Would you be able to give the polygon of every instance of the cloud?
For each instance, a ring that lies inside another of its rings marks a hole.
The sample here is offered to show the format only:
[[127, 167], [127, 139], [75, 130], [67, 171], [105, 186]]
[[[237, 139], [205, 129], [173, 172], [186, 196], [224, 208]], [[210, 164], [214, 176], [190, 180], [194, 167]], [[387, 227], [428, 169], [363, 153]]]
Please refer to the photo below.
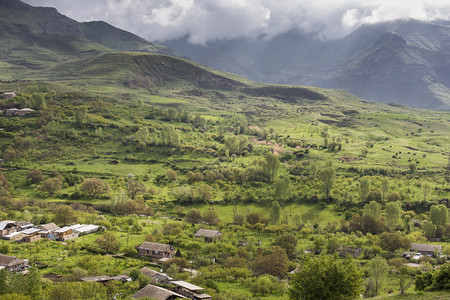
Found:
[[94, 0], [79, 0], [75, 1], [57, 0], [25, 0], [26, 3], [36, 6], [51, 6], [56, 8], [62, 13], [79, 21], [103, 20], [115, 26], [132, 32], [150, 40], [162, 41], [187, 36], [191, 43], [204, 44], [210, 41], [243, 37], [253, 37], [264, 35], [269, 38], [293, 30], [299, 31], [316, 36], [322, 39], [337, 39], [345, 36], [361, 25], [410, 18], [427, 21], [439, 19], [448, 20], [450, 15], [450, 4], [448, 0], [283, 0]]

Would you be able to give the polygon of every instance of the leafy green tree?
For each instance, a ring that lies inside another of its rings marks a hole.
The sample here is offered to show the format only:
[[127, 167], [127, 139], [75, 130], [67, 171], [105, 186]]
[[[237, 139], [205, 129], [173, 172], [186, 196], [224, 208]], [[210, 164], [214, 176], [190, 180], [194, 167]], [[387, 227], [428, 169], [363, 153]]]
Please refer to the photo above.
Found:
[[170, 182], [175, 182], [177, 179], [177, 174], [178, 176], [177, 172], [171, 169], [169, 169], [165, 171], [165, 175], [166, 179]]
[[87, 120], [88, 115], [88, 111], [86, 106], [80, 106], [75, 112], [74, 117], [75, 115], [75, 124], [79, 127], [83, 126], [83, 125]]
[[381, 182], [381, 186], [382, 198], [384, 202], [386, 199], [386, 195], [389, 191], [389, 179], [387, 178], [383, 178]]
[[109, 184], [99, 178], [87, 178], [89, 179], [85, 179], [81, 186], [80, 190], [84, 193], [90, 198], [100, 197], [101, 196], [109, 192], [110, 188]]
[[65, 225], [69, 224], [74, 223], [78, 220], [78, 218], [74, 210], [70, 206], [66, 205], [60, 205], [55, 209], [54, 214], [55, 212], [54, 222], [57, 224], [61, 224]]
[[273, 182], [278, 172], [278, 170], [280, 166], [280, 162], [278, 158], [275, 154], [269, 152], [269, 153], [266, 154], [264, 168], [265, 174], [270, 182]]
[[396, 202], [390, 202], [386, 204], [386, 225], [390, 231], [394, 230], [398, 224], [398, 223], [403, 212], [401, 206]]
[[31, 267], [26, 277], [27, 289], [27, 294], [33, 299], [39, 299], [41, 294], [42, 287], [41, 280], [41, 276], [38, 269], [35, 267]]
[[220, 220], [216, 211], [214, 210], [209, 209], [205, 211], [204, 211], [202, 215], [202, 217], [203, 221], [209, 225], [216, 225]]
[[289, 233], [284, 233], [284, 234], [276, 238], [274, 245], [278, 246], [285, 250], [286, 254], [290, 257], [293, 257], [298, 243], [298, 240], [293, 234]]
[[362, 278], [362, 274], [357, 265], [349, 257], [342, 260], [338, 259], [336, 255], [321, 255], [314, 257], [307, 257], [299, 267], [299, 271], [294, 274], [291, 283], [291, 287], [289, 290], [289, 295], [290, 299], [302, 299], [306, 300], [327, 299], [344, 299], [355, 298], [359, 296], [363, 289], [364, 282]]
[[370, 203], [365, 205], [364, 208], [364, 215], [367, 215], [372, 217], [375, 219], [379, 219], [381, 216], [381, 205], [375, 201], [371, 201]]
[[423, 182], [422, 185], [423, 201], [426, 201], [428, 196], [431, 192], [431, 186], [429, 182]]
[[40, 185], [39, 190], [43, 192], [49, 194], [47, 195], [51, 196], [60, 191], [61, 191], [62, 183], [60, 178], [58, 177], [54, 178], [51, 178], [46, 180]]
[[120, 247], [120, 242], [114, 234], [110, 232], [106, 232], [101, 236], [94, 241], [98, 246], [99, 248], [103, 249], [108, 253], [114, 253], [118, 251]]
[[256, 257], [253, 261], [248, 264], [250, 268], [255, 274], [257, 276], [264, 274], [268, 274], [274, 276], [280, 277], [284, 277], [288, 269], [288, 258], [285, 252], [282, 248], [276, 246], [269, 250], [269, 253]]
[[184, 221], [191, 224], [193, 226], [196, 224], [200, 223], [202, 220], [202, 216], [200, 210], [196, 209], [190, 209], [186, 214], [184, 218]]
[[395, 252], [398, 249], [409, 249], [411, 245], [411, 243], [404, 233], [396, 232], [392, 233], [384, 232], [379, 236], [379, 240], [378, 245], [382, 248], [391, 252]]
[[36, 169], [31, 171], [27, 174], [27, 179], [29, 179], [32, 184], [36, 184], [42, 181], [43, 179], [43, 175], [41, 170]]
[[127, 191], [129, 196], [134, 200], [137, 196], [142, 194], [145, 193], [146, 189], [146, 188], [143, 182], [137, 179], [133, 178], [127, 182]]
[[277, 178], [274, 183], [275, 189], [275, 200], [279, 201], [280, 203], [281, 204], [286, 202], [291, 196], [291, 191], [290, 180], [288, 176], [283, 177], [285, 178]]
[[359, 184], [359, 190], [360, 198], [362, 202], [365, 202], [368, 194], [369, 194], [370, 190], [370, 183], [368, 179], [369, 178], [364, 177], [360, 179]]
[[378, 294], [384, 283], [385, 278], [389, 270], [388, 264], [384, 258], [378, 255], [370, 261], [367, 266], [368, 272], [369, 274], [368, 293], [371, 296], [379, 295]]
[[322, 183], [322, 188], [325, 194], [327, 200], [328, 198], [329, 200], [330, 193], [334, 183], [335, 177], [335, 171], [333, 167], [328, 167], [319, 172], [319, 178]]
[[435, 225], [440, 225], [445, 227], [447, 225], [448, 221], [448, 211], [447, 207], [441, 204], [442, 205], [433, 205], [430, 210], [430, 214], [429, 212], [431, 222]]
[[271, 212], [271, 216], [270, 216], [272, 224], [278, 224], [280, 220], [281, 211], [281, 207], [278, 201], [273, 201], [272, 203]]

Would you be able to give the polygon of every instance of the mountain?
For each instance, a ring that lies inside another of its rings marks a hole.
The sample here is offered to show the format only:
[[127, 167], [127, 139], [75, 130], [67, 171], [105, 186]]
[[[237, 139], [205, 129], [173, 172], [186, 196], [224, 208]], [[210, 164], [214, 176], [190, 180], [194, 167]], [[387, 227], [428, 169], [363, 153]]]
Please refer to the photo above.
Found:
[[262, 37], [254, 39], [237, 39], [225, 41], [210, 42], [205, 45], [193, 45], [188, 43], [187, 37], [163, 43], [178, 54], [217, 69], [235, 73], [257, 81], [286, 84], [297, 84], [344, 89], [360, 97], [371, 100], [388, 103], [392, 102], [404, 105], [423, 108], [450, 110], [450, 26], [444, 22], [430, 23], [409, 19], [362, 26], [345, 38], [335, 41], [322, 41], [298, 32], [291, 32], [269, 39]]
[[30, 6], [18, 0], [0, 0], [0, 59], [3, 63], [4, 72], [0, 77], [8, 78], [11, 74], [16, 75], [30, 70], [43, 69], [53, 64], [73, 59], [91, 57], [95, 55], [117, 51], [137, 51], [166, 54], [171, 54], [171, 50], [164, 46], [149, 42], [133, 34], [117, 28], [104, 22], [90, 22], [80, 23], [61, 14], [54, 8]]

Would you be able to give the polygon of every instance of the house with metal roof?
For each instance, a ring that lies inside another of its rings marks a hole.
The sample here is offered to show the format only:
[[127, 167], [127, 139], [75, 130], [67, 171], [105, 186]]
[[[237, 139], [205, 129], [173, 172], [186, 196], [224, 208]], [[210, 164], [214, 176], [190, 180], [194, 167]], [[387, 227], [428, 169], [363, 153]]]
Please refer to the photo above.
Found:
[[208, 299], [212, 299], [213, 298], [209, 295], [203, 293], [204, 288], [195, 285], [185, 281], [171, 281], [170, 283], [174, 285], [175, 285], [175, 291], [191, 299], [198, 300]]
[[440, 255], [442, 250], [442, 249], [441, 245], [427, 244], [413, 243], [412, 242], [410, 251], [419, 253], [423, 255], [433, 255], [436, 253]]
[[165, 258], [170, 258], [174, 256], [175, 254], [175, 248], [167, 244], [164, 244], [152, 242], [148, 242], [146, 241], [141, 244], [137, 249], [139, 255], [152, 257], [160, 259]]
[[182, 295], [172, 291], [150, 284], [149, 284], [143, 288], [133, 295], [132, 298], [137, 299], [142, 298], [160, 300], [171, 300], [179, 298], [186, 298], [186, 297]]
[[0, 254], [0, 269], [6, 269], [7, 271], [11, 271], [15, 272], [25, 270], [27, 261], [22, 259], [17, 258], [17, 257]]
[[220, 239], [222, 235], [222, 233], [216, 230], [200, 229], [194, 234], [194, 237], [198, 238], [199, 237], [204, 237], [206, 241], [213, 241], [217, 239]]

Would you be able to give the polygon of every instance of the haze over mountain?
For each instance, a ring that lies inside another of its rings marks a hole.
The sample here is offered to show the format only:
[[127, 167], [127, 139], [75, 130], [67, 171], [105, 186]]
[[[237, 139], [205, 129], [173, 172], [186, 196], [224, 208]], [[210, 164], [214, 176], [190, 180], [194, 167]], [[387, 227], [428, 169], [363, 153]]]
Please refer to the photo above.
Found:
[[168, 41], [164, 43], [179, 54], [190, 58], [200, 63], [217, 69], [235, 73], [257, 81], [275, 83], [310, 85], [331, 88], [344, 89], [362, 98], [386, 103], [393, 102], [410, 106], [434, 109], [450, 109], [450, 27], [444, 22], [432, 23], [409, 19], [362, 26], [343, 39], [331, 41], [320, 40], [312, 36], [295, 32], [291, 32], [268, 39], [262, 37], [255, 39], [244, 38], [211, 42], [204, 45], [193, 45], [185, 38]]

